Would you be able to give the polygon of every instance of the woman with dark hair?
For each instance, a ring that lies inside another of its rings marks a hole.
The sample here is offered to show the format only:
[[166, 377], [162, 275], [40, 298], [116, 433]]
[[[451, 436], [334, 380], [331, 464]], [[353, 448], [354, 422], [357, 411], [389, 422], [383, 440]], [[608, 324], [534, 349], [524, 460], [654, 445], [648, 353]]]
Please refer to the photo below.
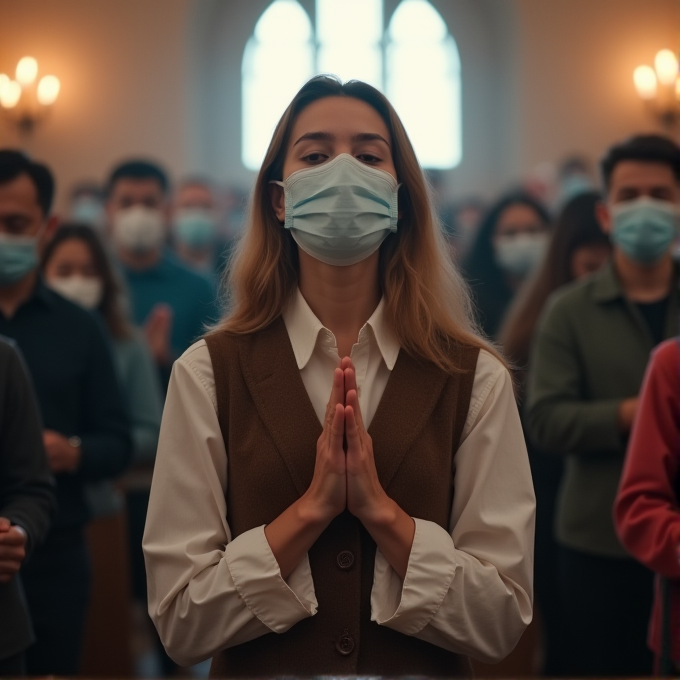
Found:
[[278, 123], [254, 187], [248, 222], [229, 269], [230, 311], [217, 327], [175, 362], [165, 407], [144, 540], [152, 617], [169, 654], [184, 666], [213, 656], [213, 677], [344, 675], [470, 676], [469, 656], [495, 662], [510, 653], [531, 618], [534, 494], [510, 376], [499, 353], [475, 331], [467, 289], [447, 255], [424, 176], [400, 119], [383, 94], [365, 83], [318, 76], [302, 87]]
[[540, 262], [545, 252], [549, 235], [550, 219], [546, 209], [529, 194], [514, 192], [503, 197], [489, 209], [482, 221], [470, 250], [462, 266], [464, 274], [472, 289], [480, 325], [487, 336], [495, 339], [507, 309], [519, 288]]
[[137, 334], [127, 318], [121, 286], [99, 236], [89, 225], [66, 222], [60, 226], [42, 254], [41, 269], [47, 285], [64, 297], [90, 310], [98, 312], [106, 324], [112, 340], [121, 384], [131, 419], [135, 461], [153, 461], [157, 444], [161, 413], [160, 387], [146, 346], [141, 336]]
[[[126, 476], [127, 531], [119, 515], [122, 505], [121, 497], [110, 481], [86, 487], [87, 496], [93, 517], [98, 521], [91, 527], [90, 540], [96, 542], [97, 550], [93, 551], [94, 565], [94, 585], [90, 634], [101, 619], [100, 611], [108, 608], [108, 618], [116, 621], [116, 616], [128, 617], [129, 590], [118, 594], [110, 585], [111, 570], [125, 568], [125, 554], [129, 549], [133, 591], [136, 599], [146, 603], [146, 584], [141, 542], [161, 419], [162, 401], [158, 375], [142, 335], [135, 330], [127, 318], [122, 287], [99, 236], [90, 225], [75, 223], [65, 223], [60, 226], [42, 254], [41, 268], [46, 284], [62, 296], [100, 315], [110, 335], [115, 363], [130, 422], [133, 445], [134, 467]], [[88, 654], [85, 662], [93, 672], [116, 669], [123, 675], [125, 667], [119, 658], [96, 658]], [[127, 629], [120, 626], [112, 626], [124, 636]], [[126, 584], [119, 577], [115, 582]], [[125, 611], [117, 610], [125, 604]], [[109, 649], [117, 649], [113, 643]]]
[[[511, 306], [499, 334], [499, 341], [506, 355], [517, 368], [515, 374], [520, 401], [523, 395], [532, 339], [541, 313], [550, 295], [560, 287], [597, 271], [607, 262], [611, 253], [609, 238], [602, 230], [596, 218], [595, 209], [601, 198], [597, 192], [587, 192], [579, 195], [567, 202], [557, 218], [544, 260], [535, 274], [526, 284]], [[537, 605], [541, 614], [544, 650], [542, 674], [549, 677], [559, 676], [562, 671], [561, 643], [563, 638], [559, 592], [555, 585], [558, 577], [558, 546], [553, 533], [556, 499], [562, 475], [563, 463], [561, 458], [541, 453], [527, 440], [537, 502], [535, 561], [535, 584]]]
[[575, 197], [565, 204], [555, 223], [554, 230], [549, 242], [545, 258], [535, 274], [519, 294], [509, 309], [504, 323], [499, 333], [499, 339], [506, 355], [520, 370], [527, 366], [531, 341], [538, 319], [549, 296], [560, 287], [600, 269], [610, 259], [611, 245], [608, 237], [601, 229], [595, 214], [595, 207], [602, 197], [596, 192], [586, 192]]

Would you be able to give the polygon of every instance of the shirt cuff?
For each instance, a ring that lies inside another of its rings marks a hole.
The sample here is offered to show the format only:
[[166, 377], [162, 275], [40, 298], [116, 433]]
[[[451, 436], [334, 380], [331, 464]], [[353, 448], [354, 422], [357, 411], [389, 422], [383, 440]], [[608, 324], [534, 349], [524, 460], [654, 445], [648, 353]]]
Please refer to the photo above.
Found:
[[436, 523], [414, 518], [416, 528], [405, 578], [402, 585], [401, 580], [378, 548], [376, 554], [373, 588], [371, 598], [372, 620], [407, 635], [416, 635], [429, 623], [438, 610], [448, 591], [456, 569], [455, 549], [450, 534]]
[[266, 538], [263, 525], [243, 533], [227, 545], [225, 552], [225, 558], [237, 591], [251, 612], [271, 630], [277, 633], [284, 633], [300, 620], [315, 615], [318, 608], [311, 571], [307, 554], [286, 581], [282, 578], [279, 567]]

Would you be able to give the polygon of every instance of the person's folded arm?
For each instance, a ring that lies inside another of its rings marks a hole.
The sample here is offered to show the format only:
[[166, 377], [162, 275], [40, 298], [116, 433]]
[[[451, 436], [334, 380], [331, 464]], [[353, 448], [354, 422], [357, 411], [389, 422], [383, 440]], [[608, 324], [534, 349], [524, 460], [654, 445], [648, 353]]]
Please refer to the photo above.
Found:
[[677, 478], [679, 470], [678, 449], [680, 442], [680, 352], [676, 341], [662, 345], [653, 355], [646, 374], [614, 510], [615, 523], [620, 540], [630, 553], [649, 568], [668, 578], [680, 579], [680, 514], [676, 492]]
[[535, 501], [527, 454], [509, 374], [496, 360], [482, 352], [474, 382], [480, 394], [471, 406], [461, 444], [455, 458], [454, 498], [449, 531], [432, 522], [416, 519], [416, 530], [406, 575], [403, 583], [381, 554], [377, 552], [372, 600], [372, 616], [378, 623], [452, 651], [487, 662], [499, 661], [513, 649], [532, 617]]
[[564, 455], [578, 451], [579, 455], [600, 454], [604, 451], [618, 452], [621, 448], [621, 434], [619, 426], [619, 409], [622, 399], [585, 400], [583, 393], [583, 372], [579, 348], [575, 337], [571, 310], [559, 298], [547, 310], [542, 317], [534, 341], [529, 370], [526, 418], [529, 436], [536, 446], [547, 453]]
[[[283, 633], [299, 621], [316, 613], [317, 605], [308, 557], [303, 560], [284, 581], [275, 558], [264, 535], [264, 527], [253, 528], [233, 540], [228, 522], [225, 495], [227, 484], [227, 454], [218, 421], [213, 384], [192, 360], [196, 348], [176, 362], [172, 375], [163, 417], [143, 543], [148, 583], [149, 613], [170, 656], [181, 665], [190, 665], [210, 657], [223, 649], [243, 643], [270, 632]], [[208, 350], [202, 345], [204, 361]]]
[[5, 393], [0, 402], [5, 403], [5, 410], [0, 416], [0, 497], [0, 516], [21, 527], [27, 535], [26, 554], [30, 555], [34, 548], [42, 542], [48, 531], [51, 518], [57, 509], [54, 491], [54, 480], [48, 466], [42, 439], [42, 425], [34, 392], [26, 370], [18, 353], [7, 348], [3, 342], [3, 355], [1, 359], [5, 365], [5, 373], [0, 387]]

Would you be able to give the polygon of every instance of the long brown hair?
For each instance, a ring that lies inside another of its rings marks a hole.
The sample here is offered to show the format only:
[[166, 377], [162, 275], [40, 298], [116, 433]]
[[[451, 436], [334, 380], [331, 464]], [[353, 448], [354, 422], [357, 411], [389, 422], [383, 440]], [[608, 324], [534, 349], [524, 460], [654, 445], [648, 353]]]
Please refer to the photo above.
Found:
[[103, 286], [103, 294], [102, 299], [97, 309], [102, 315], [112, 337], [117, 340], [126, 340], [132, 338], [133, 330], [125, 311], [125, 299], [121, 285], [100, 238], [91, 226], [74, 222], [61, 224], [43, 251], [40, 268], [43, 273], [52, 256], [60, 245], [67, 241], [75, 239], [84, 243], [88, 248], [91, 254], [95, 269], [102, 280]]
[[596, 205], [601, 199], [597, 192], [586, 192], [575, 197], [566, 203], [556, 220], [555, 227], [544, 259], [536, 273], [519, 294], [511, 306], [499, 334], [499, 339], [506, 355], [521, 369], [527, 366], [532, 338], [542, 310], [551, 293], [575, 279], [571, 268], [572, 256], [579, 248], [587, 246], [601, 246], [610, 247], [609, 239], [600, 228], [595, 212]]
[[503, 361], [499, 353], [478, 333], [466, 284], [448, 257], [441, 229], [432, 207], [427, 184], [405, 130], [393, 107], [378, 90], [358, 80], [343, 84], [333, 76], [317, 76], [306, 83], [296, 95], [278, 123], [255, 184], [245, 230], [228, 267], [224, 289], [229, 293], [229, 311], [213, 332], [224, 331], [235, 334], [249, 334], [265, 328], [280, 316], [298, 281], [299, 264], [297, 247], [288, 230], [282, 228], [271, 203], [268, 185], [271, 180], [281, 180], [285, 156], [292, 128], [299, 113], [312, 102], [327, 97], [352, 97], [368, 104], [378, 112], [390, 132], [394, 165], [401, 185], [399, 192], [400, 219], [397, 233], [389, 236], [381, 246], [379, 271], [380, 283], [386, 306], [386, 317], [404, 350], [414, 356], [430, 361], [447, 372], [454, 373], [460, 371], [450, 347], [457, 344], [484, 348]]

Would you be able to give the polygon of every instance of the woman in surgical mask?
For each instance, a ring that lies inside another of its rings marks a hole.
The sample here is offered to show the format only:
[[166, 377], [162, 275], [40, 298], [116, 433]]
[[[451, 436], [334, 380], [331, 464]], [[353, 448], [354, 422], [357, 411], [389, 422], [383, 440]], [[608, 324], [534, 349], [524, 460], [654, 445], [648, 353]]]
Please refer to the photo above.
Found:
[[476, 332], [466, 287], [450, 261], [422, 171], [402, 123], [384, 95], [365, 83], [318, 76], [304, 85], [280, 119], [256, 180], [247, 224], [229, 269], [230, 309], [218, 325], [175, 363], [166, 401], [143, 544], [149, 584], [149, 610], [169, 655], [185, 666], [213, 657], [212, 676], [223, 677], [286, 675], [417, 675], [471, 677], [470, 657], [495, 662], [510, 652], [531, 618], [534, 499], [525, 446], [509, 374], [500, 355]]
[[546, 209], [537, 201], [527, 194], [516, 192], [504, 196], [491, 207], [482, 221], [470, 251], [462, 266], [465, 276], [471, 287], [480, 325], [488, 337], [495, 339], [509, 305], [520, 287], [540, 263], [546, 251], [550, 228], [549, 216]]
[[99, 236], [88, 224], [66, 223], [61, 225], [45, 249], [42, 258], [42, 273], [47, 285], [64, 297], [87, 309], [100, 314], [110, 334], [121, 381], [131, 420], [136, 461], [153, 461], [156, 448], [160, 422], [161, 400], [156, 375], [143, 339], [132, 326], [128, 319], [121, 285]]
[[[158, 439], [162, 408], [161, 393], [156, 370], [142, 336], [132, 326], [127, 317], [121, 286], [99, 236], [88, 224], [66, 223], [60, 226], [44, 251], [41, 264], [43, 277], [47, 285], [67, 299], [101, 316], [110, 335], [121, 387], [131, 423], [135, 466], [127, 476], [128, 500], [145, 487], [149, 488]], [[106, 565], [120, 562], [120, 539], [128, 534], [133, 578], [141, 570], [137, 580], [142, 579], [140, 585], [135, 585], [135, 592], [143, 591], [143, 565], [141, 561], [141, 527], [136, 531], [134, 525], [99, 542], [99, 561], [94, 564], [95, 576], [94, 602], [96, 607], [99, 582], [96, 575], [111, 572]], [[100, 520], [93, 525], [93, 531], [109, 532], [108, 527], [115, 526], [111, 519], [121, 513], [122, 499], [111, 483], [91, 485], [88, 489], [88, 498], [94, 517]], [[129, 604], [129, 591], [122, 594], [124, 606]], [[106, 552], [107, 545], [113, 554]], [[109, 583], [106, 588], [114, 587]]]

